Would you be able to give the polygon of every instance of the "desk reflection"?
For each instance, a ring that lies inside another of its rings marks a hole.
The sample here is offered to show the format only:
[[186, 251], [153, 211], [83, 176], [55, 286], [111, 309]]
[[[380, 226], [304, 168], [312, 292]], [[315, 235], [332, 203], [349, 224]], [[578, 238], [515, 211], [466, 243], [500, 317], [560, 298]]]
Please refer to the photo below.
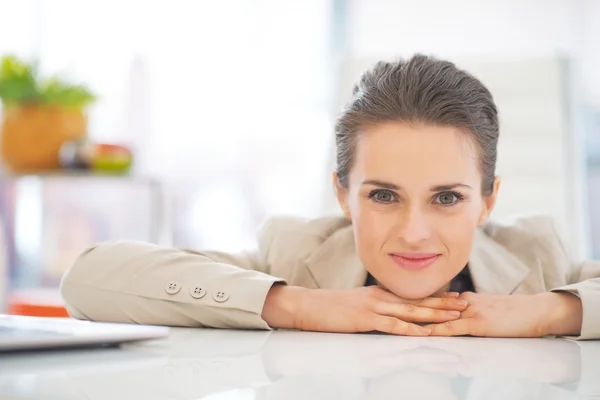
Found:
[[[556, 339], [423, 338], [398, 338], [380, 335], [325, 335], [319, 338], [309, 338], [298, 332], [279, 333], [270, 337], [262, 351], [265, 367], [271, 368], [271, 374], [279, 377], [276, 383], [261, 388], [259, 398], [270, 399], [279, 398], [286, 393], [303, 393], [296, 398], [326, 397], [335, 398], [380, 399], [403, 397], [414, 399], [548, 399], [579, 398], [580, 381], [582, 377], [582, 353], [589, 349], [600, 356], [600, 343], [580, 343]], [[596, 361], [591, 367], [600, 373], [600, 362]], [[294, 348], [287, 348], [290, 343], [295, 343]], [[351, 381], [355, 385], [348, 391]]]
[[264, 332], [184, 329], [175, 329], [170, 339], [145, 344], [131, 345], [118, 349], [4, 356], [0, 361], [0, 398], [63, 399], [229, 399], [383, 399], [398, 398], [421, 399], [570, 399], [600, 396], [600, 341], [576, 342], [558, 339], [411, 338], [382, 335], [328, 334], [287, 331]]

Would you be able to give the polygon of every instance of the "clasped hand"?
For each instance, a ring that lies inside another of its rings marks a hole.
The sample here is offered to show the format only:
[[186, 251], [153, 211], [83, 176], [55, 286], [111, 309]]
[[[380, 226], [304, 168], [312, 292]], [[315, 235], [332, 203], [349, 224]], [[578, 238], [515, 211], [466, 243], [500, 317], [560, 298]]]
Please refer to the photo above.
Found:
[[417, 300], [403, 299], [377, 286], [343, 290], [307, 289], [280, 285], [273, 287], [268, 294], [262, 316], [269, 325], [276, 328], [288, 328], [309, 331], [348, 333], [374, 331], [407, 336], [461, 336], [466, 335], [496, 337], [540, 337], [553, 334], [557, 335], [577, 334], [581, 326], [581, 304], [578, 298], [569, 294], [547, 293], [536, 295], [493, 295], [470, 293], [445, 293], [438, 296]]

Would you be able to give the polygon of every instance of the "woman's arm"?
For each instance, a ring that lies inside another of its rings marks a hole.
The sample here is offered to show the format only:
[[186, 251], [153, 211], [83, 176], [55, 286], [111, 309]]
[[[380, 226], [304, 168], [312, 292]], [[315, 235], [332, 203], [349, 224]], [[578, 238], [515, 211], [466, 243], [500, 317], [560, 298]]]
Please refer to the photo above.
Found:
[[73, 317], [86, 320], [181, 326], [269, 329], [268, 325], [260, 318], [266, 296], [272, 285], [283, 280], [267, 274], [267, 267], [257, 254], [234, 255], [219, 253], [202, 253], [162, 247], [140, 242], [127, 241], [95, 245], [82, 253], [64, 276], [61, 283], [61, 293], [69, 313]]
[[580, 336], [582, 328], [583, 312], [582, 300], [577, 296], [564, 292], [549, 292], [536, 295], [535, 300], [541, 302], [546, 308], [544, 323], [543, 335], [564, 336]]
[[[466, 306], [465, 302], [455, 298], [459, 294], [408, 302], [378, 287], [362, 287], [344, 290], [310, 289], [294, 286], [303, 283], [295, 280], [291, 272], [300, 257], [305, 257], [315, 249], [315, 237], [321, 239], [321, 231], [331, 231], [330, 222], [324, 230], [309, 221], [284, 219], [272, 220], [266, 222], [258, 234], [258, 252], [237, 255], [214, 252], [187, 251], [131, 241], [101, 244], [88, 249], [77, 259], [61, 281], [61, 292], [70, 315], [81, 319], [176, 326], [254, 329], [285, 328], [334, 332], [350, 332], [378, 330], [391, 333], [420, 335], [427, 334], [428, 330], [420, 328], [416, 323], [444, 322], [457, 319]], [[276, 274], [290, 279], [289, 287], [285, 281], [269, 274]], [[342, 265], [338, 272], [344, 274]]]
[[[179, 326], [254, 329], [285, 328], [316, 331], [339, 332], [356, 332], [379, 331], [396, 334], [425, 336], [430, 332], [414, 323], [444, 322], [457, 319], [466, 306], [453, 295], [416, 301], [406, 301], [377, 287], [365, 287], [343, 290], [309, 289], [285, 285], [283, 280], [268, 275], [258, 255], [235, 256], [230, 254], [189, 252], [138, 242], [119, 242], [99, 245], [89, 249], [81, 255], [63, 278], [61, 292], [71, 316], [87, 320]], [[249, 268], [262, 269], [266, 272], [241, 268], [237, 265]]]
[[[552, 334], [578, 336], [577, 339], [600, 339], [600, 261], [590, 260], [574, 264], [569, 277], [569, 285], [552, 289], [553, 294], [561, 294], [563, 299], [557, 300], [557, 304], [564, 310], [562, 317], [558, 316], [551, 321], [551, 325]], [[581, 315], [579, 328], [575, 332], [572, 328], [576, 323], [575, 316]], [[562, 333], [563, 329], [571, 332]]]

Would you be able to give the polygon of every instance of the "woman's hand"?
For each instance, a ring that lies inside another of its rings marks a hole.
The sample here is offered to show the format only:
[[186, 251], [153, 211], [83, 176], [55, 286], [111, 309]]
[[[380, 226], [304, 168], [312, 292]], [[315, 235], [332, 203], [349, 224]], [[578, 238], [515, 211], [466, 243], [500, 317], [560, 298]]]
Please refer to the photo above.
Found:
[[425, 326], [432, 329], [431, 336], [459, 336], [466, 335], [488, 337], [541, 337], [549, 335], [578, 335], [581, 329], [582, 313], [582, 307], [580, 299], [573, 295], [565, 293], [544, 293], [533, 295], [490, 295], [467, 292], [458, 297], [470, 303], [459, 319], [438, 324], [432, 324]]
[[377, 331], [399, 335], [418, 336], [427, 336], [432, 330], [417, 324], [439, 323], [457, 320], [467, 305], [466, 301], [457, 298], [458, 294], [452, 293], [420, 300], [408, 300], [402, 299], [387, 291], [375, 286], [344, 290], [309, 289], [280, 285], [276, 285], [269, 291], [262, 314], [263, 319], [272, 327], [298, 329], [308, 331], [335, 332], [344, 333]]

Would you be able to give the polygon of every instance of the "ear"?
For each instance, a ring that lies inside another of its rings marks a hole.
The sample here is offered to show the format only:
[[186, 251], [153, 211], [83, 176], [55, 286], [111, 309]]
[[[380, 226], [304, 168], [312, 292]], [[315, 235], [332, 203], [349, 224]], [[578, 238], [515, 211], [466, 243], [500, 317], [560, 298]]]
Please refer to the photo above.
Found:
[[350, 214], [348, 204], [348, 189], [342, 186], [338, 175], [335, 171], [333, 174], [333, 182], [335, 189], [338, 202], [346, 218], [350, 220]]
[[492, 193], [484, 198], [484, 203], [481, 215], [479, 221], [479, 225], [483, 225], [486, 221], [493, 210], [496, 204], [497, 198], [501, 183], [501, 177], [495, 177], [493, 187]]

